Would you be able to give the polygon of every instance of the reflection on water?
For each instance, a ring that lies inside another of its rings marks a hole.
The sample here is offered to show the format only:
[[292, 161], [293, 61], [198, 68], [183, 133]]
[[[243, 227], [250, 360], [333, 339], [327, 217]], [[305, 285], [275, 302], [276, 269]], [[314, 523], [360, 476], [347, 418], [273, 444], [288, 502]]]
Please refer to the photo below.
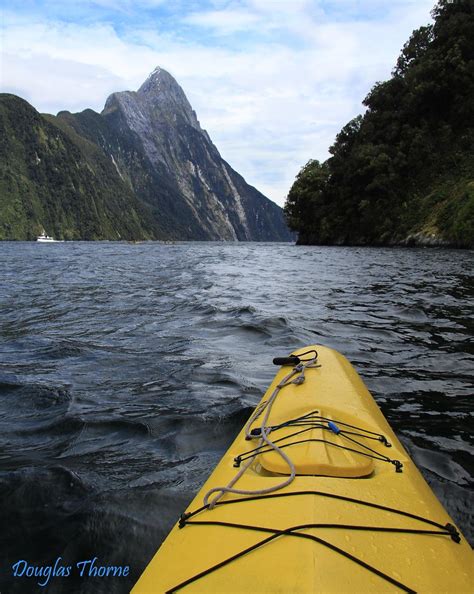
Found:
[[[340, 350], [355, 364], [389, 420], [445, 506], [472, 542], [472, 428], [473, 332], [473, 253], [468, 251], [298, 247], [280, 244], [154, 244], [77, 243], [51, 244], [0, 243], [0, 353], [0, 497], [0, 541], [4, 568], [20, 558], [38, 564], [51, 564], [59, 556], [71, 563], [97, 556], [105, 563], [131, 566], [131, 578], [51, 580], [47, 592], [127, 592], [173, 523], [225, 451], [274, 375], [271, 358], [307, 344], [320, 343]], [[35, 581], [9, 580], [9, 592], [24, 592]]]

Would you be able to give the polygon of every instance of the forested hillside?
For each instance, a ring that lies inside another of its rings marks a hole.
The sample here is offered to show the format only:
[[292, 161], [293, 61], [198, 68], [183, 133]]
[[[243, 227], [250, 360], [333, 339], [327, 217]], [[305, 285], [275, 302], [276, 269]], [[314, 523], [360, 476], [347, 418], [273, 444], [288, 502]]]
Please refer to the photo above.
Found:
[[313, 159], [301, 170], [288, 196], [284, 211], [291, 229], [298, 231], [300, 244], [375, 245], [448, 245], [474, 248], [474, 4], [460, 0], [451, 3], [441, 0], [432, 12], [434, 23], [415, 30], [403, 48], [390, 80], [376, 84], [365, 99], [366, 112], [348, 123], [340, 132], [330, 150], [331, 156], [324, 164]]
[[285, 222], [282, 209], [249, 184], [222, 157], [206, 131], [202, 128], [183, 90], [172, 76], [158, 66], [138, 90], [112, 93], [101, 114], [88, 109], [76, 114], [63, 111], [56, 116], [38, 113], [29, 103], [12, 94], [0, 94], [0, 240], [34, 240], [43, 230], [56, 239], [79, 240], [154, 239], [244, 241], [290, 241], [292, 236]]
[[156, 228], [145, 206], [140, 203], [127, 185], [119, 178], [112, 163], [96, 146], [84, 139], [54, 125], [56, 118], [41, 115], [25, 101], [13, 95], [3, 94], [0, 98], [0, 239], [34, 240], [44, 229], [48, 234], [60, 239], [130, 239], [154, 237]]

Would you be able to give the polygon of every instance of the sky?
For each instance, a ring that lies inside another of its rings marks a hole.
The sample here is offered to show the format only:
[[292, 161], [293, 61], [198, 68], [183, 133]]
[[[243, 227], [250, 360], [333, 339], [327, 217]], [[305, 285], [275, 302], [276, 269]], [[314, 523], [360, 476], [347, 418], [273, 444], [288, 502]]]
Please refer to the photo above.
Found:
[[361, 103], [375, 82], [388, 79], [401, 49], [414, 29], [431, 22], [430, 12], [436, 0], [4, 0], [0, 0], [0, 91], [20, 95], [41, 112], [54, 113], [64, 109], [75, 112], [88, 108], [101, 111], [109, 93], [125, 90], [136, 90], [157, 65], [169, 71], [183, 88], [200, 121], [223, 156], [246, 180], [281, 206], [298, 172], [309, 159], [325, 160], [337, 133], [346, 123], [365, 109]]

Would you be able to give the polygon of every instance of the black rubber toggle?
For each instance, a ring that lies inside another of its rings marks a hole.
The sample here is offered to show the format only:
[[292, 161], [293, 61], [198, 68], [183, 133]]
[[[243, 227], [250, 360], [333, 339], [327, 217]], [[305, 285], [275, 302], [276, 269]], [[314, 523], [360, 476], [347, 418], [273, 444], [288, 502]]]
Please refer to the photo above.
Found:
[[392, 447], [390, 442], [388, 442], [387, 438], [385, 436], [381, 435], [379, 438], [379, 441], [383, 443], [386, 447]]
[[287, 366], [292, 365], [292, 366], [296, 365], [300, 363], [300, 361], [299, 357], [295, 356], [290, 356], [288, 357], [277, 357], [273, 359], [273, 364], [279, 366]]
[[179, 522], [178, 526], [180, 529], [184, 527], [186, 524], [187, 519], [189, 518], [191, 514], [187, 513], [182, 513], [179, 518]]
[[238, 456], [234, 458], [234, 462], [233, 466], [237, 468], [240, 467], [241, 461], [241, 460], [240, 456]]
[[455, 542], [460, 544], [461, 540], [460, 534], [457, 529], [453, 524], [449, 523], [448, 522], [445, 526], [448, 531], [450, 533], [451, 539]]
[[395, 466], [397, 474], [403, 472], [403, 464], [398, 460], [392, 460], [392, 462]]

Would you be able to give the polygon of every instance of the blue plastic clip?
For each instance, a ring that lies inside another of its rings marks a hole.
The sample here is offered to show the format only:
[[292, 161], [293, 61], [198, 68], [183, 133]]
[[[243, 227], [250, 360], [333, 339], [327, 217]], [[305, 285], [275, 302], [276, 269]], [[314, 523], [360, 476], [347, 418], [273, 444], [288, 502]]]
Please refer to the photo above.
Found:
[[329, 420], [328, 425], [329, 429], [336, 434], [336, 435], [340, 433], [341, 430], [338, 427], [334, 422], [330, 421]]

